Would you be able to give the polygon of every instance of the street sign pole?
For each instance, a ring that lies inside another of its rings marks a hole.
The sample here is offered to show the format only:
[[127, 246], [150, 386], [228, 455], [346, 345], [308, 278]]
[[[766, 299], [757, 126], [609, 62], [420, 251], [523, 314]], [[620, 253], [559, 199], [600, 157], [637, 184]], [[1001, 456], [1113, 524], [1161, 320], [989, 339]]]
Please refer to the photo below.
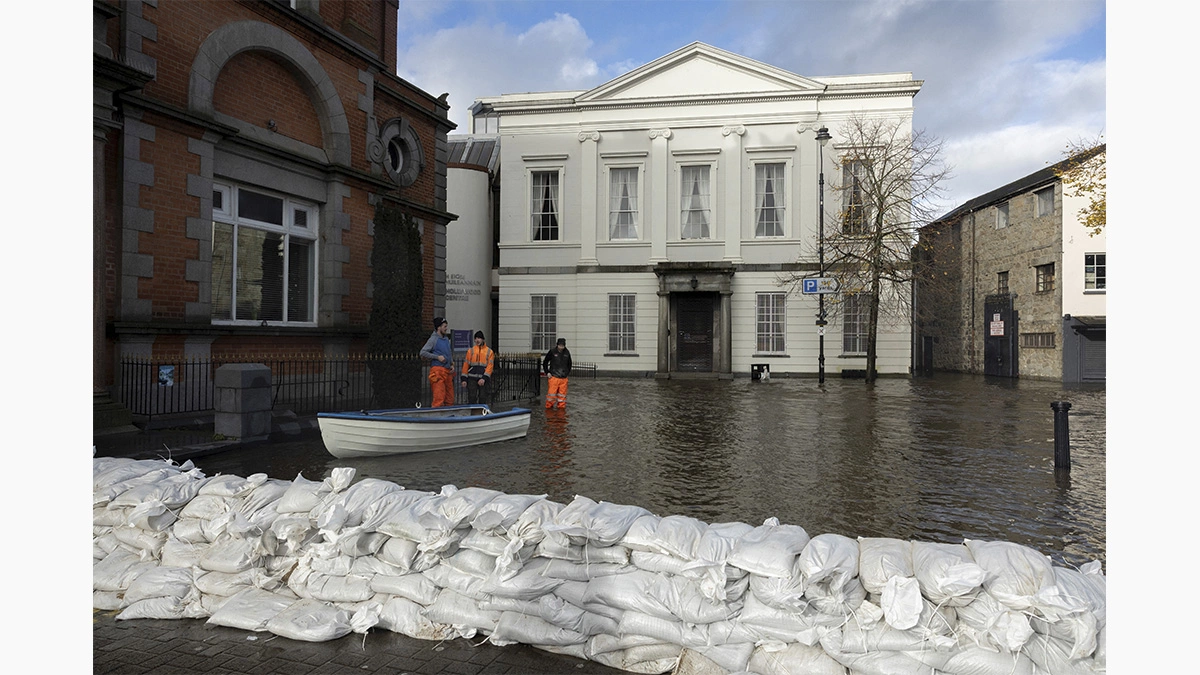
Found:
[[[819, 147], [819, 207], [818, 230], [818, 249], [820, 276], [823, 280], [825, 275], [824, 250], [824, 180], [823, 147], [832, 138], [824, 124], [817, 132], [816, 137]], [[824, 337], [826, 322], [824, 293], [822, 291], [819, 295], [819, 306], [817, 322], [819, 336], [818, 383], [823, 386], [825, 379], [825, 370]]]

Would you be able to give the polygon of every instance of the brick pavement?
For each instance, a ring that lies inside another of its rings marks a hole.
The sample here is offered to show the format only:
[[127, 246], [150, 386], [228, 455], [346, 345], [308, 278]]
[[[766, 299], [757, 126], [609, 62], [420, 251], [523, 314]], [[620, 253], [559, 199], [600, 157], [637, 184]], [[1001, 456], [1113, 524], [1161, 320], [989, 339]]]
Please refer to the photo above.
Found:
[[617, 675], [624, 672], [598, 663], [542, 651], [526, 645], [493, 646], [480, 638], [437, 642], [420, 640], [385, 630], [373, 630], [364, 635], [354, 633], [336, 640], [321, 642], [296, 641], [266, 633], [209, 625], [202, 619], [158, 620], [154, 619], [114, 620], [119, 611], [93, 610], [93, 670], [94, 674], [133, 675], [143, 673], [159, 673], [175, 675], [260, 674], [285, 674], [386, 673], [399, 675]]

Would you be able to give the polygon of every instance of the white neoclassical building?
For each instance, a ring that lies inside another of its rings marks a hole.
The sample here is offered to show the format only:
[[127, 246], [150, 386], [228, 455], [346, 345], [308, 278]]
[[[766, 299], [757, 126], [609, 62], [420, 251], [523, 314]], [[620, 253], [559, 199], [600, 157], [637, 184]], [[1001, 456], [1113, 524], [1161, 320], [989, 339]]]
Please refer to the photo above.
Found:
[[[913, 100], [922, 83], [907, 73], [814, 78], [802, 76], [701, 43], [693, 43], [588, 91], [511, 94], [477, 100], [472, 107], [472, 131], [496, 134], [500, 142], [500, 185], [497, 348], [504, 352], [543, 352], [564, 337], [576, 361], [595, 362], [599, 371], [668, 377], [682, 374], [747, 375], [756, 364], [768, 364], [771, 374], [817, 374], [818, 363], [817, 297], [780, 284], [780, 275], [795, 272], [817, 276], [819, 157], [823, 157], [827, 183], [842, 151], [837, 131], [850, 115], [885, 116], [910, 126]], [[852, 312], [833, 317], [825, 331], [826, 372], [832, 377], [865, 369], [864, 322]], [[882, 322], [877, 367], [881, 375], [908, 375], [912, 364], [909, 316], [898, 316]], [[834, 138], [822, 151], [815, 137], [819, 127], [827, 127]], [[826, 223], [840, 210], [826, 187]]]

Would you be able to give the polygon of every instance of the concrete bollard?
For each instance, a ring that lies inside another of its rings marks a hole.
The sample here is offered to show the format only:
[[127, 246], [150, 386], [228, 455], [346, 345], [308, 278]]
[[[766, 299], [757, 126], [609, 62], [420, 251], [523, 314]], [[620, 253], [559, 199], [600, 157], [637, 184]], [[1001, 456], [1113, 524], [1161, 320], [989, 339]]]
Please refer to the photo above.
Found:
[[214, 432], [228, 438], [236, 438], [245, 441], [266, 439], [270, 435], [272, 418], [271, 371], [266, 365], [242, 363], [222, 365], [217, 369], [214, 381], [215, 397]]
[[1071, 403], [1064, 401], [1056, 401], [1051, 403], [1051, 407], [1054, 411], [1054, 465], [1056, 471], [1070, 471], [1070, 447], [1068, 413], [1071, 407]]

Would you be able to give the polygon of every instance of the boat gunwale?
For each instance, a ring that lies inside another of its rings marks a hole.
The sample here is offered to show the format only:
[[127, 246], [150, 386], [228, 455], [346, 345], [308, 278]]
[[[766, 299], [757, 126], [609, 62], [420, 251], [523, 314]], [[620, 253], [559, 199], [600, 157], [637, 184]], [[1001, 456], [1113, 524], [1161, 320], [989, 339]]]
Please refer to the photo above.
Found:
[[[454, 423], [481, 422], [485, 420], [505, 418], [531, 414], [533, 410], [525, 408], [514, 408], [506, 411], [494, 412], [488, 406], [474, 405], [463, 405], [459, 406], [443, 406], [436, 408], [416, 408], [388, 409], [354, 412], [336, 412], [318, 413], [318, 419], [415, 423]], [[397, 413], [411, 413], [419, 410], [423, 413], [429, 413], [453, 410], [466, 410], [480, 408], [487, 410], [486, 414], [470, 415], [406, 415]]]

